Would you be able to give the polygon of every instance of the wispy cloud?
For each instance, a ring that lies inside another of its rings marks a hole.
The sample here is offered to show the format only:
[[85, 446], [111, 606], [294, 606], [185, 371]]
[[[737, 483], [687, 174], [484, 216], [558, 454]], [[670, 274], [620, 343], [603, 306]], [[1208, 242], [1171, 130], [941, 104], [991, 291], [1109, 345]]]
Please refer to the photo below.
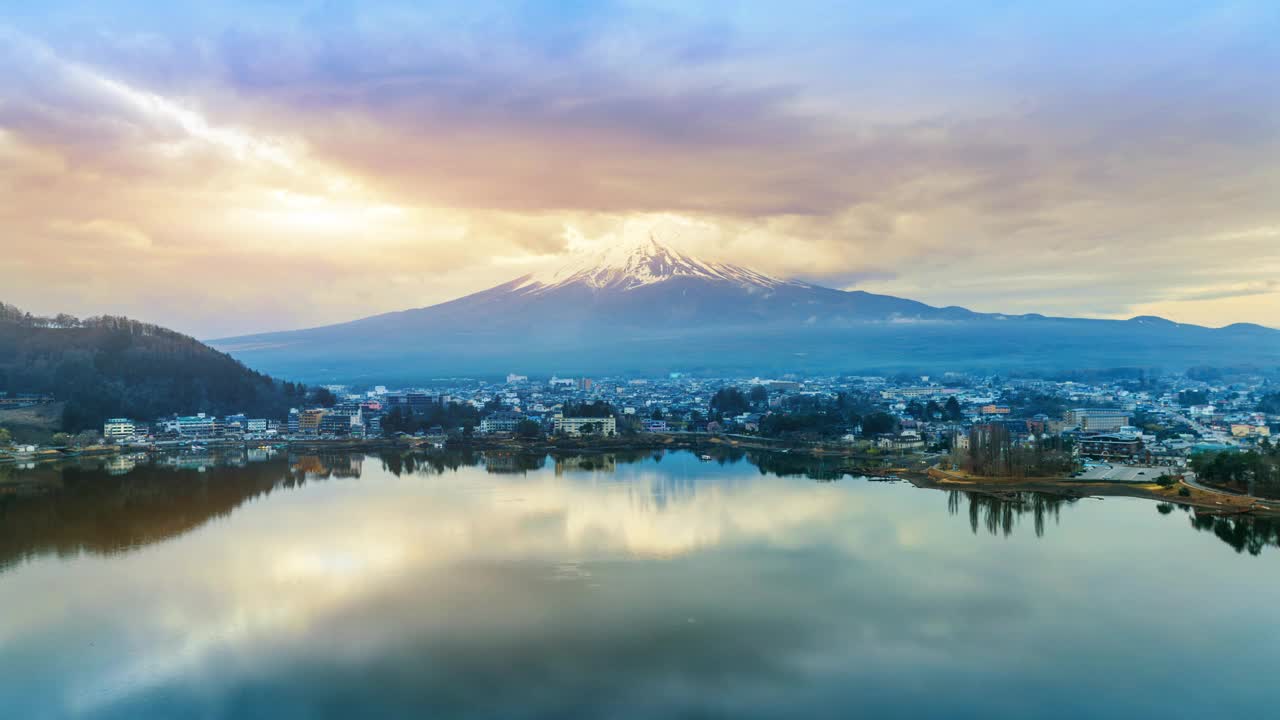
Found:
[[[566, 227], [605, 240], [626, 226], [676, 212], [705, 228], [681, 239], [691, 249], [787, 275], [993, 311], [1116, 315], [1155, 306], [1192, 322], [1268, 321], [1280, 212], [1280, 96], [1274, 90], [1280, 11], [1270, 3], [1005, 6], [963, 11], [924, 4], [746, 3], [706, 10], [680, 3], [450, 4], [423, 9], [416, 3], [199, 3], [167, 8], [126, 0], [107, 12], [96, 4], [56, 0], [38, 12], [11, 12], [0, 49], [0, 232], [7, 260], [0, 268], [7, 299], [41, 311], [128, 312], [206, 335], [313, 324], [442, 300], [506, 280], [512, 268], [548, 263], [567, 249]], [[234, 312], [256, 302], [275, 309], [264, 318]]]
[[1171, 300], [1181, 302], [1213, 300], [1275, 294], [1280, 291], [1280, 282], [1270, 280], [1230, 284], [1230, 285], [1199, 290], [1174, 296]]

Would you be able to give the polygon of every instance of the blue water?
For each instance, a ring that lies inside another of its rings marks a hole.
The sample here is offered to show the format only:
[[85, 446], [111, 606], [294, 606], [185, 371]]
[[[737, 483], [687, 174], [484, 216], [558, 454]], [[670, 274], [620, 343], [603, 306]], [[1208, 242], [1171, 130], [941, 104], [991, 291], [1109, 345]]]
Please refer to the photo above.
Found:
[[280, 457], [228, 466], [206, 459], [10, 472], [0, 485], [0, 718], [199, 718], [866, 717], [1097, 718], [1270, 716], [1276, 703], [1272, 680], [1280, 661], [1280, 555], [1264, 529], [1209, 520], [1141, 499], [1057, 501], [1028, 496], [1009, 502], [847, 477], [832, 482], [763, 473], [748, 457], [717, 464], [687, 453], [587, 459]]

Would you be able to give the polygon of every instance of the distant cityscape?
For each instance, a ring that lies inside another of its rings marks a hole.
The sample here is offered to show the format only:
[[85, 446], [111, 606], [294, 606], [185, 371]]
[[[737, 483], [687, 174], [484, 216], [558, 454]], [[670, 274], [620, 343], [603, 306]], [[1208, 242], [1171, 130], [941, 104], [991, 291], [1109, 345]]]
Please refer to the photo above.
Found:
[[[512, 373], [503, 381], [458, 380], [426, 388], [324, 386], [318, 405], [294, 408], [282, 417], [198, 414], [157, 418], [112, 418], [102, 426], [100, 443], [124, 446], [164, 446], [215, 442], [336, 441], [412, 438], [441, 448], [452, 440], [481, 436], [489, 438], [606, 437], [688, 433], [788, 440], [797, 443], [843, 445], [866, 451], [904, 454], [949, 452], [967, 449], [972, 438], [998, 429], [1014, 446], [1054, 439], [1081, 459], [1181, 466], [1195, 453], [1269, 446], [1271, 434], [1280, 430], [1280, 393], [1264, 379], [1225, 383], [1182, 376], [1129, 378], [1087, 382], [987, 377], [948, 373], [942, 376], [865, 376], [757, 378], [697, 378], [674, 374], [665, 378], [534, 378]], [[36, 406], [48, 398], [17, 394], [0, 398], [0, 407]]]

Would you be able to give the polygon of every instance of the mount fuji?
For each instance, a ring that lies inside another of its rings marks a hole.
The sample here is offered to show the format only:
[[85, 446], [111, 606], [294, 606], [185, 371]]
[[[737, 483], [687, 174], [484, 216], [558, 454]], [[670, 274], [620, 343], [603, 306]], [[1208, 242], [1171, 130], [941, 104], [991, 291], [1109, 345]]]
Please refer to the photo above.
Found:
[[524, 373], [652, 374], [678, 371], [704, 374], [957, 369], [978, 370], [1143, 367], [1179, 368], [1194, 365], [1280, 364], [1280, 331], [1249, 324], [1213, 329], [1148, 317], [1122, 321], [976, 313], [960, 307], [938, 307], [892, 296], [837, 290], [799, 281], [776, 278], [740, 266], [691, 258], [651, 236], [594, 253], [582, 253], [554, 272], [530, 274], [490, 289], [440, 304], [316, 328], [215, 340], [210, 344], [269, 374], [309, 381], [422, 381], [433, 377], [501, 375], [514, 370]]

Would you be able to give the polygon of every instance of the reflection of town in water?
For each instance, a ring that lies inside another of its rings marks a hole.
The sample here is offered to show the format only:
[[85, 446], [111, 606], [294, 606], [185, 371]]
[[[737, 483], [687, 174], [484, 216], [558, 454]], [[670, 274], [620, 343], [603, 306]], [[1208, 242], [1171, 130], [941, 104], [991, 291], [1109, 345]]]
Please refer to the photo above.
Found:
[[[281, 489], [296, 488], [312, 482], [361, 479], [368, 461], [395, 477], [438, 477], [469, 467], [482, 467], [486, 473], [534, 477], [589, 489], [571, 495], [573, 503], [624, 503], [618, 511], [652, 513], [689, 505], [702, 492], [723, 492], [752, 478], [738, 474], [715, 478], [713, 471], [746, 462], [762, 475], [865, 482], [833, 468], [793, 457], [736, 452], [695, 464], [691, 472], [661, 472], [663, 452], [608, 453], [553, 456], [524, 453], [386, 453], [370, 456], [355, 454], [282, 454], [268, 447], [244, 451], [222, 452], [199, 451], [152, 457], [140, 454], [25, 469], [12, 466], [0, 468], [0, 568], [39, 553], [91, 552], [108, 554], [127, 551], [188, 532], [212, 518], [230, 514], [248, 500]], [[1078, 504], [1078, 498], [1028, 492], [994, 493], [948, 491], [944, 498], [950, 515], [966, 517], [973, 532], [1009, 537], [1025, 522], [1035, 537], [1044, 536], [1047, 527], [1064, 521], [1065, 512]], [[1250, 516], [1221, 516], [1164, 503], [1153, 506], [1162, 514], [1187, 513], [1189, 527], [1210, 533], [1239, 552], [1258, 554], [1265, 548], [1280, 546], [1280, 524], [1274, 519]]]

